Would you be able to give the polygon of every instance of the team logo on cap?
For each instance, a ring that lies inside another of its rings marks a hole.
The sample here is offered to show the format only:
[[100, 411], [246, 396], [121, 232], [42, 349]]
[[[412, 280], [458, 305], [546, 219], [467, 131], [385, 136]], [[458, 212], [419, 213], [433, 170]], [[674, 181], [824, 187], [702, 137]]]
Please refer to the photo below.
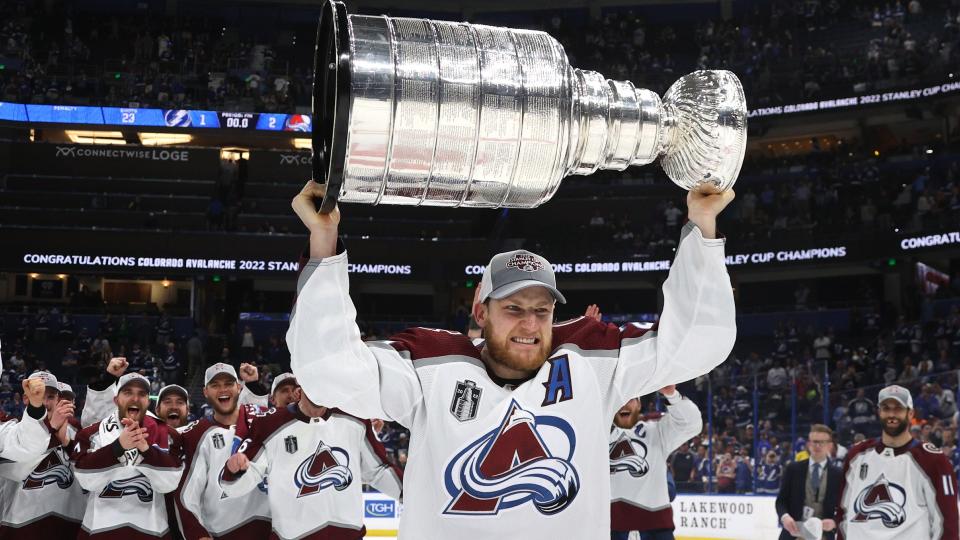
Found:
[[538, 258], [531, 254], [525, 253], [520, 253], [513, 255], [506, 265], [507, 268], [515, 268], [522, 271], [532, 273], [543, 269], [543, 264]]
[[906, 492], [900, 485], [890, 482], [882, 475], [871, 485], [862, 490], [854, 502], [853, 508], [855, 515], [852, 522], [865, 522], [877, 519], [881, 521], [886, 528], [895, 528], [903, 524], [906, 520], [905, 504], [906, 500]]
[[294, 481], [299, 490], [297, 498], [317, 493], [326, 488], [333, 487], [338, 491], [346, 489], [352, 482], [352, 474], [349, 468], [349, 455], [344, 449], [337, 447], [331, 447], [320, 441], [315, 453], [302, 462], [296, 471]]
[[[646, 457], [648, 451], [646, 445], [640, 438], [632, 437], [627, 433], [623, 433], [617, 440], [610, 444], [609, 454], [610, 460], [610, 474], [622, 471], [629, 473], [633, 477], [643, 477], [651, 469]], [[637, 429], [638, 435], [642, 428], [642, 424]]]

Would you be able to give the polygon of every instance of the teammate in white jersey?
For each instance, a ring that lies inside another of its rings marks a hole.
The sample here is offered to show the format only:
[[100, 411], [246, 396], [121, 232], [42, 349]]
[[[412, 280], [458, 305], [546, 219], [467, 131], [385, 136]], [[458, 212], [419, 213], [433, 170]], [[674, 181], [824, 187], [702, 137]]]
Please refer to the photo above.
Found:
[[215, 412], [212, 418], [205, 417], [193, 422], [180, 432], [183, 439], [185, 474], [176, 495], [178, 524], [185, 540], [216, 538], [226, 540], [256, 540], [269, 537], [270, 532], [270, 512], [265, 483], [241, 496], [226, 497], [219, 485], [220, 472], [240, 440], [246, 439], [251, 419], [264, 413], [254, 405], [238, 405], [240, 385], [236, 371], [229, 364], [217, 363], [206, 369], [205, 376], [204, 396]]
[[68, 453], [72, 441], [78, 431], [68, 421], [73, 416], [74, 406], [69, 400], [60, 400], [60, 384], [53, 375], [47, 372], [36, 372], [29, 377], [42, 380], [45, 386], [44, 405], [48, 418], [43, 422], [49, 431], [47, 444], [44, 452], [29, 460], [15, 461], [0, 460], [0, 500], [2, 504], [0, 527], [0, 540], [35, 540], [43, 537], [76, 538], [84, 512], [85, 498], [79, 485], [75, 480]]
[[710, 195], [691, 192], [687, 198], [690, 222], [684, 227], [669, 277], [663, 285], [664, 308], [658, 325], [629, 324], [621, 328], [584, 317], [554, 326], [554, 303], [566, 301], [556, 287], [552, 266], [542, 257], [523, 250], [496, 255], [487, 268], [472, 313], [486, 340], [476, 345], [459, 332], [417, 328], [402, 333], [385, 342], [362, 342], [356, 322], [356, 311], [350, 297], [346, 254], [337, 241], [339, 213], [318, 214], [314, 202], [324, 189], [311, 180], [292, 203], [295, 210], [310, 232], [310, 257], [300, 277], [299, 294], [287, 336], [293, 368], [306, 396], [360, 417], [393, 420], [411, 429], [410, 458], [406, 469], [405, 504], [399, 532], [402, 540], [452, 538], [597, 539], [610, 535], [610, 494], [608, 438], [609, 421], [627, 399], [705, 374], [726, 359], [736, 338], [734, 296], [724, 262], [724, 240], [716, 238], [716, 216], [733, 199], [733, 192]]
[[108, 417], [81, 430], [71, 451], [76, 477], [82, 487], [89, 492], [86, 509], [78, 540], [89, 538], [167, 539], [171, 537], [163, 494], [173, 491], [178, 484], [183, 470], [180, 458], [180, 437], [175, 430], [147, 415], [149, 380], [137, 373], [127, 373], [119, 379], [114, 411]]
[[957, 482], [950, 462], [938, 447], [912, 439], [908, 428], [914, 416], [913, 400], [909, 390], [893, 384], [880, 391], [878, 399], [878, 414], [882, 430], [881, 438], [861, 442], [849, 451], [844, 463], [840, 499], [836, 516], [839, 527], [838, 540], [958, 540], [960, 521], [958, 513]]
[[610, 434], [611, 520], [611, 540], [627, 540], [630, 531], [639, 531], [641, 540], [673, 540], [674, 520], [667, 482], [667, 458], [678, 447], [700, 433], [703, 427], [701, 412], [695, 403], [681, 396], [673, 384], [660, 390], [668, 405], [668, 413], [641, 420], [641, 402], [636, 397], [625, 404], [614, 418], [614, 425]]
[[365, 537], [363, 502], [361, 483], [369, 484], [386, 494], [397, 499], [401, 497], [402, 473], [388, 462], [384, 448], [373, 433], [370, 421], [362, 420], [336, 410], [317, 405], [298, 395], [296, 401], [281, 409], [272, 409], [252, 422], [248, 435], [237, 452], [226, 462], [220, 484], [231, 499], [248, 495], [269, 475], [269, 497], [274, 539], [281, 540], [359, 540]]

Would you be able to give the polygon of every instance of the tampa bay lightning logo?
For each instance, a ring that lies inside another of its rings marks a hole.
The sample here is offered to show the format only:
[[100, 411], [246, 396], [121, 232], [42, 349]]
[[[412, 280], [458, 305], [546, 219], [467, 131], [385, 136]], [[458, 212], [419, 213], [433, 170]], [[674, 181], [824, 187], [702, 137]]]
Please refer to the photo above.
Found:
[[[512, 401], [500, 425], [470, 444], [453, 457], [445, 469], [444, 483], [451, 500], [443, 513], [457, 515], [495, 515], [504, 510], [530, 503], [542, 514], [555, 514], [565, 509], [572, 503], [580, 489], [579, 475], [571, 462], [575, 450], [576, 440], [575, 432], [568, 422], [556, 416], [536, 416], [520, 407], [516, 401]], [[552, 441], [550, 447], [544, 439]]]
[[147, 478], [142, 474], [135, 477], [121, 480], [116, 480], [108, 484], [102, 491], [99, 496], [102, 498], [122, 498], [128, 495], [136, 495], [141, 502], [147, 503], [153, 501], [153, 491], [152, 486]]
[[295, 474], [294, 482], [298, 489], [298, 498], [314, 494], [329, 487], [333, 487], [339, 492], [349, 487], [353, 478], [349, 466], [349, 455], [344, 449], [337, 447], [331, 447], [320, 441], [315, 452], [300, 464]]
[[855, 500], [853, 506], [854, 516], [851, 522], [866, 522], [870, 520], [879, 519], [886, 528], [895, 528], [903, 524], [906, 520], [905, 504], [906, 500], [906, 493], [903, 487], [888, 481], [882, 473], [876, 482], [862, 490]]
[[188, 111], [184, 110], [166, 110], [164, 113], [164, 120], [167, 127], [190, 127], [192, 123]]
[[61, 489], [67, 489], [74, 483], [74, 476], [69, 466], [65, 465], [66, 461], [59, 454], [60, 450], [58, 449], [50, 452], [30, 474], [27, 478], [23, 480], [22, 489], [27, 490], [41, 489], [45, 486], [55, 484]]
[[622, 471], [629, 473], [633, 477], [643, 477], [650, 469], [650, 465], [646, 459], [647, 447], [645, 443], [638, 438], [630, 436], [630, 432], [624, 432], [614, 442], [610, 443], [610, 473], [613, 474]]

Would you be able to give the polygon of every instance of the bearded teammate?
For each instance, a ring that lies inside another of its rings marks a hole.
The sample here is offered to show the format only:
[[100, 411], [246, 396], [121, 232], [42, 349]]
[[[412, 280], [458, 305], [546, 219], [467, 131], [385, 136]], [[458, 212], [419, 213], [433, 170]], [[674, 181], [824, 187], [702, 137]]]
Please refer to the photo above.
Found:
[[298, 387], [294, 392], [296, 400], [284, 408], [271, 410], [253, 421], [248, 436], [224, 466], [220, 484], [231, 499], [252, 492], [268, 475], [270, 509], [273, 521], [273, 537], [282, 540], [361, 540], [366, 532], [363, 525], [364, 509], [361, 483], [368, 484], [397, 499], [401, 497], [402, 473], [387, 460], [384, 448], [373, 433], [370, 422], [312, 403]]
[[838, 540], [958, 540], [960, 521], [958, 514], [957, 483], [948, 459], [939, 448], [912, 438], [908, 428], [914, 416], [912, 396], [906, 388], [893, 384], [881, 390], [878, 397], [878, 415], [882, 429], [881, 437], [862, 442], [850, 450], [844, 462], [840, 497], [836, 517], [839, 528]]
[[487, 538], [499, 534], [532, 540], [562, 538], [595, 539], [609, 535], [609, 486], [608, 421], [627, 399], [707, 373], [726, 358], [735, 340], [735, 312], [732, 291], [724, 262], [724, 239], [716, 239], [716, 216], [733, 199], [733, 192], [712, 195], [688, 194], [689, 217], [663, 290], [665, 302], [658, 328], [631, 323], [621, 328], [585, 317], [553, 326], [554, 304], [566, 301], [556, 288], [552, 267], [541, 257], [523, 250], [496, 255], [487, 267], [473, 315], [487, 340], [477, 347], [461, 333], [419, 328], [408, 330], [385, 342], [362, 342], [355, 322], [356, 311], [349, 296], [346, 253], [337, 241], [339, 213], [318, 214], [313, 200], [323, 194], [323, 187], [310, 181], [291, 203], [310, 232], [310, 261], [304, 265], [298, 285], [299, 293], [287, 336], [293, 368], [306, 396], [360, 417], [393, 420], [411, 429], [410, 459], [405, 474], [410, 480], [400, 528], [401, 538]]
[[[81, 422], [84, 427], [88, 426], [105, 418], [113, 411], [115, 406], [113, 400], [117, 390], [117, 382], [125, 373], [129, 365], [125, 357], [114, 357], [109, 361], [105, 370], [99, 380], [93, 382], [88, 386], [86, 399], [81, 416]], [[241, 388], [240, 399], [241, 404], [250, 404], [266, 407], [268, 398], [266, 388], [258, 382], [259, 372], [255, 365], [244, 363], [240, 367], [240, 376], [243, 383]], [[165, 409], [166, 412], [178, 411], [178, 416], [173, 422], [175, 428], [186, 424], [188, 419], [186, 414], [179, 414], [183, 409]], [[172, 390], [175, 386], [186, 395], [186, 390], [177, 385], [169, 385], [160, 390]], [[159, 409], [161, 404], [158, 398], [158, 416], [165, 422], [170, 423], [166, 417], [160, 416]]]
[[35, 372], [29, 378], [43, 380], [45, 387], [44, 404], [48, 417], [44, 422], [48, 430], [46, 450], [29, 460], [17, 461], [0, 460], [0, 499], [3, 503], [0, 525], [0, 540], [35, 540], [41, 537], [76, 538], [83, 515], [85, 499], [81, 489], [75, 481], [67, 452], [76, 430], [69, 422], [75, 408], [70, 401], [60, 399], [59, 383], [53, 375], [47, 372]]
[[610, 436], [611, 512], [611, 539], [616, 540], [627, 540], [630, 531], [640, 531], [640, 540], [673, 540], [674, 521], [667, 483], [667, 457], [679, 446], [700, 433], [703, 426], [701, 412], [695, 403], [681, 396], [671, 384], [659, 390], [668, 403], [668, 413], [658, 417], [641, 420], [641, 404], [638, 398], [631, 399], [616, 414]]
[[251, 418], [264, 413], [254, 405], [238, 405], [241, 388], [236, 371], [229, 364], [217, 363], [205, 370], [203, 395], [214, 410], [213, 419], [205, 417], [193, 422], [181, 431], [183, 439], [185, 474], [176, 495], [177, 519], [181, 532], [187, 540], [210, 538], [237, 540], [256, 540], [267, 538], [270, 533], [270, 510], [265, 484], [242, 496], [226, 497], [218, 482], [221, 469], [236, 447], [235, 441], [245, 439]]
[[157, 401], [155, 409], [157, 417], [171, 428], [176, 429], [183, 427], [189, 423], [189, 395], [186, 389], [181, 386], [175, 384], [171, 384], [160, 389], [157, 396]]
[[291, 373], [282, 373], [274, 378], [271, 388], [270, 400], [274, 407], [278, 409], [284, 408], [288, 405], [297, 401], [300, 395], [297, 391], [300, 387], [295, 376]]
[[147, 415], [149, 380], [137, 373], [129, 373], [120, 377], [114, 402], [117, 407], [107, 418], [83, 429], [77, 436], [72, 453], [76, 477], [82, 487], [90, 492], [79, 538], [170, 539], [167, 512], [163, 494], [173, 491], [179, 483], [183, 468], [180, 460], [179, 433]]

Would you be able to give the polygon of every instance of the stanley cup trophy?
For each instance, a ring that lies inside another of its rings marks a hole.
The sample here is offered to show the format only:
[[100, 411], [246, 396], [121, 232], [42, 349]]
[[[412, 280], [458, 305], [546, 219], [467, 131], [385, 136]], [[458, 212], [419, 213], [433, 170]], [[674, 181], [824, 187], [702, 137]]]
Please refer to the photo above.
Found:
[[717, 192], [731, 188], [737, 177], [745, 152], [747, 115], [743, 88], [735, 75], [727, 71], [698, 71], [679, 79], [662, 97], [627, 81], [606, 80], [600, 73], [572, 68], [560, 43], [544, 32], [418, 19], [348, 15], [343, 2], [327, 0], [320, 19], [315, 57], [313, 159], [313, 178], [328, 185], [321, 212], [331, 212], [337, 202], [443, 206], [533, 208], [552, 198], [564, 176], [651, 163], [658, 158], [670, 179], [684, 189]]

